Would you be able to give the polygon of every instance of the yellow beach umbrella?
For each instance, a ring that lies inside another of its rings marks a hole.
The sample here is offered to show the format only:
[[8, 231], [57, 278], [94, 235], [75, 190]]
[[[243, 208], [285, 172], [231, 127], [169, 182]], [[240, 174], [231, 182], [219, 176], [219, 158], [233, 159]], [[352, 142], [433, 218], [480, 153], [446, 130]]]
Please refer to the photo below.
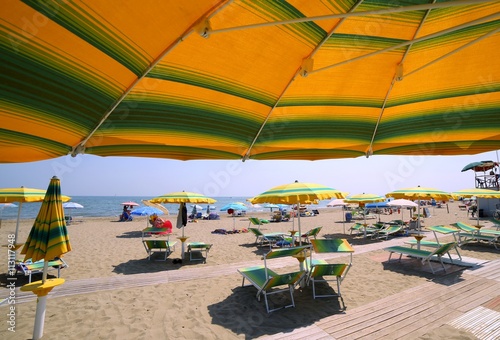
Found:
[[[476, 197], [477, 198], [495, 198], [500, 199], [500, 191], [491, 190], [487, 189], [476, 188], [473, 188], [469, 189], [463, 189], [458, 191], [452, 192], [453, 198], [457, 199], [461, 197], [466, 198]], [[479, 227], [479, 201], [477, 204], [477, 224]]]
[[180, 159], [269, 159], [312, 160], [379, 155], [450, 155], [476, 154], [497, 149], [500, 141], [500, 57], [500, 2], [492, 0], [431, 1], [264, 1], [220, 0], [123, 2], [82, 0], [78, 1], [10, 1], [1, 11], [0, 53], [3, 67], [0, 73], [1, 97], [0, 163], [33, 161], [83, 153], [101, 156], [135, 156]]
[[33, 339], [38, 339], [42, 337], [45, 314], [47, 293], [55, 286], [63, 283], [65, 279], [59, 279], [47, 280], [47, 272], [48, 262], [70, 251], [71, 247], [65, 221], [64, 211], [62, 205], [62, 199], [59, 179], [54, 176], [51, 180], [37, 217], [23, 248], [20, 254], [25, 254], [25, 262], [30, 259], [34, 262], [44, 259], [44, 267], [42, 281], [34, 282], [20, 288], [23, 290], [32, 291], [38, 295]]
[[[313, 202], [317, 200], [323, 200], [335, 198], [345, 198], [347, 193], [315, 183], [303, 183], [296, 181], [294, 183], [286, 184], [274, 187], [248, 200], [253, 204], [260, 203], [289, 204], [297, 204], [297, 207], [300, 207], [301, 203], [309, 202]], [[299, 235], [302, 235], [301, 231], [300, 212], [298, 215], [298, 228]], [[302, 243], [302, 238], [300, 237], [300, 246]]]
[[[4, 188], [0, 189], [0, 203], [10, 203], [17, 202], [19, 203], [15, 234], [15, 239], [16, 248], [18, 245], [18, 237], [20, 218], [23, 203], [32, 202], [40, 202], [44, 200], [46, 194], [46, 190], [30, 188], [26, 188], [22, 186], [18, 188]], [[65, 202], [69, 201], [72, 197], [61, 195], [61, 200]]]
[[[386, 198], [382, 196], [374, 194], [367, 193], [364, 193], [360, 194], [350, 195], [345, 198], [344, 202], [350, 204], [354, 204], [356, 203], [360, 205], [360, 206], [364, 206], [364, 204], [369, 203], [382, 202], [386, 200]], [[365, 227], [366, 225], [366, 211], [364, 214], [364, 221]], [[365, 238], [366, 236], [366, 227], [365, 228]]]
[[420, 223], [420, 209], [421, 205], [420, 200], [425, 200], [433, 198], [439, 200], [448, 201], [453, 196], [449, 193], [435, 188], [423, 187], [418, 186], [416, 187], [407, 188], [396, 190], [385, 195], [388, 197], [392, 197], [396, 199], [403, 199], [418, 200], [418, 212], [417, 223], [419, 234], [421, 230]]
[[187, 238], [184, 235], [184, 228], [187, 222], [187, 218], [186, 203], [203, 203], [212, 204], [216, 202], [216, 200], [208, 197], [199, 193], [181, 191], [183, 192], [174, 192], [159, 196], [149, 200], [150, 202], [155, 203], [179, 203], [180, 207], [177, 219], [177, 227], [182, 229], [182, 235], [180, 239], [182, 243], [181, 248], [181, 258], [184, 259], [185, 247], [185, 242]]

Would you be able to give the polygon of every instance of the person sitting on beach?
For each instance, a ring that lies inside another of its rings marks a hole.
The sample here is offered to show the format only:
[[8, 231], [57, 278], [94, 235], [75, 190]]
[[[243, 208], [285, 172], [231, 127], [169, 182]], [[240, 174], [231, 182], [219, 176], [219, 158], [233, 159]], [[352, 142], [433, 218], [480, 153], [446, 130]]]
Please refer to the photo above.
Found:
[[131, 211], [127, 208], [129, 207], [125, 205], [123, 209], [123, 211], [121, 215], [120, 216], [120, 222], [124, 221], [128, 221], [133, 219], [132, 218], [130, 214]]

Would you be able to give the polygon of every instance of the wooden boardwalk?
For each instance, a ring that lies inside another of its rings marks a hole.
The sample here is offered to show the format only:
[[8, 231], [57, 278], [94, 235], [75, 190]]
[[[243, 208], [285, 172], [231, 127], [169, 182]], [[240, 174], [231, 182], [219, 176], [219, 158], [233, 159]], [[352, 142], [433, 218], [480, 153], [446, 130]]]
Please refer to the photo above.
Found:
[[[347, 310], [345, 314], [333, 315], [323, 319], [308, 327], [297, 329], [290, 333], [279, 333], [272, 336], [261, 337], [265, 339], [357, 339], [363, 338], [376, 339], [409, 339], [416, 338], [447, 323], [455, 326], [452, 321], [479, 307], [485, 308], [500, 305], [500, 259], [483, 264], [477, 268], [466, 270], [456, 282], [447, 282], [446, 278], [427, 283], [357, 308], [351, 310]], [[500, 321], [493, 325], [485, 323], [485, 328], [489, 327], [491, 339], [495, 339], [493, 332], [500, 330]], [[477, 333], [478, 338], [488, 338]]]

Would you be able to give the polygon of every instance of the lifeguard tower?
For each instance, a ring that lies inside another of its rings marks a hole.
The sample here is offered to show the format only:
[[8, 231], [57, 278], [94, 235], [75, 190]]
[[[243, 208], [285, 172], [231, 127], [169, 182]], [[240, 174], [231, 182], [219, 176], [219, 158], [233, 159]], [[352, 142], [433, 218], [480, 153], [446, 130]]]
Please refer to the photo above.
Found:
[[484, 189], [499, 190], [499, 176], [500, 172], [499, 167], [499, 163], [491, 161], [483, 161], [479, 162], [474, 162], [469, 164], [462, 169], [462, 172], [470, 170], [473, 170], [475, 175], [475, 187]]
[[[474, 162], [467, 165], [462, 169], [462, 172], [470, 170], [474, 171], [475, 188], [486, 189], [498, 191], [500, 190], [499, 183], [500, 168], [498, 162], [490, 161], [482, 161], [480, 162]], [[496, 216], [500, 214], [500, 204], [498, 199], [477, 198], [477, 203], [481, 208], [478, 212], [478, 216], [481, 217]]]

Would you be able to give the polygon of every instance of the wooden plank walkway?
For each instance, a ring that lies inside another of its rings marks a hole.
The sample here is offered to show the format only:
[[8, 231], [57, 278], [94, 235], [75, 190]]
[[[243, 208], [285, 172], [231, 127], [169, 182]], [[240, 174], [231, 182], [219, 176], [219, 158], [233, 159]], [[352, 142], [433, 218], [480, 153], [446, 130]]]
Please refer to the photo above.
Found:
[[[452, 324], [453, 320], [478, 307], [498, 300], [500, 292], [500, 260], [487, 262], [478, 268], [466, 270], [457, 282], [446, 282], [446, 278], [426, 283], [391, 296], [351, 310], [347, 310], [345, 314], [333, 315], [323, 319], [308, 327], [297, 329], [290, 333], [279, 333], [272, 336], [261, 337], [264, 339], [298, 339], [302, 338], [315, 339], [358, 339], [362, 338], [377, 339], [408, 339], [415, 338], [424, 334], [447, 323]], [[495, 324], [493, 328], [500, 329], [500, 324]]]

